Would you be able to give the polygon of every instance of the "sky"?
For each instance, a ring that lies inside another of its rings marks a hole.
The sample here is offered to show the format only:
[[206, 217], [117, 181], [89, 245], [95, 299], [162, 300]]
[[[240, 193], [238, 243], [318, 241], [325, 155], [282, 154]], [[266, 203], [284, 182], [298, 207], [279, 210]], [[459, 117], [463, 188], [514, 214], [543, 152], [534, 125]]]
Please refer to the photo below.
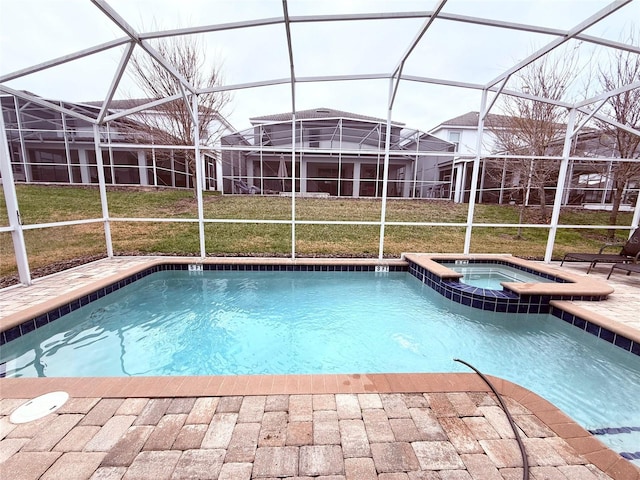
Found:
[[[0, 0], [0, 76], [124, 36], [123, 32], [89, 0]], [[297, 77], [392, 73], [424, 24], [424, 18], [350, 22], [294, 23], [291, 28], [294, 69]], [[408, 57], [403, 67], [403, 74], [453, 81], [486, 84], [517, 62], [553, 40], [555, 36], [436, 19]], [[284, 25], [279, 24], [195, 35], [206, 53], [204, 66], [221, 68], [226, 86], [289, 77], [290, 66]], [[280, 17], [284, 14], [282, 0], [106, 0], [136, 31], [143, 32]], [[102, 99], [108, 90], [124, 49], [119, 47], [7, 82], [7, 87], [29, 91], [46, 98], [81, 102]], [[609, 4], [611, 0], [447, 0], [442, 13], [482, 17], [559, 29], [570, 29]], [[409, 127], [427, 131], [444, 121], [480, 107], [480, 93], [474, 90], [402, 81], [397, 90], [393, 110], [393, 120], [404, 123]], [[380, 80], [298, 83], [296, 89], [296, 108], [300, 110], [325, 107], [386, 119], [390, 90], [390, 80]], [[293, 17], [336, 14], [425, 11], [435, 8], [436, 0], [288, 0], [288, 14]], [[251, 117], [291, 111], [291, 87], [284, 85], [236, 90], [225, 115], [237, 129], [247, 128]], [[633, 1], [584, 33], [617, 41], [628, 31], [640, 28], [640, 0]], [[587, 44], [581, 46], [581, 58], [573, 95], [584, 91], [584, 78], [597, 69], [607, 54], [607, 49]], [[115, 98], [143, 96], [129, 73], [125, 73]]]

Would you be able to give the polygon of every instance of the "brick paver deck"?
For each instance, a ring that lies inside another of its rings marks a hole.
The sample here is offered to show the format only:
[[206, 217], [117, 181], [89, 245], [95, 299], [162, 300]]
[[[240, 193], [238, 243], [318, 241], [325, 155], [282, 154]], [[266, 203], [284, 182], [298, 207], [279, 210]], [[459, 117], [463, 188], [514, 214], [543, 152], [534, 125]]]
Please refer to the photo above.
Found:
[[[273, 479], [277, 478], [339, 480], [513, 480], [522, 478], [522, 459], [512, 431], [493, 394], [477, 375], [471, 374], [399, 374], [343, 375], [49, 379], [0, 379], [0, 478], [13, 480], [92, 479]], [[503, 396], [523, 438], [533, 480], [640, 480], [640, 469], [607, 448], [550, 403], [524, 388], [492, 376], [495, 387]], [[29, 398], [60, 388], [70, 393], [70, 400], [54, 413], [31, 423], [17, 425], [9, 422], [9, 414]]]
[[[515, 480], [523, 477], [520, 453], [505, 416], [488, 389], [475, 374], [403, 374], [355, 375], [118, 378], [68, 378], [0, 379], [0, 479], [63, 479], [124, 480], [135, 479], [274, 479], [279, 478], [337, 480]], [[607, 448], [543, 398], [516, 385], [494, 378], [497, 388], [505, 397], [526, 444], [532, 480], [640, 480], [640, 469]], [[4, 317], [41, 304], [55, 295], [67, 294], [149, 259], [124, 258], [101, 261], [37, 281], [33, 286], [0, 290], [0, 307]], [[579, 306], [615, 320], [637, 331], [637, 278], [620, 276], [612, 280], [616, 290], [608, 302], [574, 302]], [[29, 398], [55, 390], [66, 390], [72, 397], [62, 408], [40, 420], [18, 426], [9, 422], [9, 414]]]
[[[0, 478], [17, 480], [132, 479], [211, 479], [228, 480], [288, 478], [292, 479], [357, 480], [481, 480], [522, 478], [522, 461], [514, 436], [492, 394], [480, 392], [294, 394], [213, 397], [141, 398], [73, 397], [56, 412], [34, 422], [18, 425], [9, 422], [7, 415], [27, 399], [4, 399], [0, 401]], [[613, 478], [594, 465], [520, 403], [509, 398], [508, 403], [515, 421], [521, 430], [528, 453], [532, 479], [562, 479], [603, 480]], [[625, 479], [638, 478], [638, 470], [620, 458], [618, 469]]]

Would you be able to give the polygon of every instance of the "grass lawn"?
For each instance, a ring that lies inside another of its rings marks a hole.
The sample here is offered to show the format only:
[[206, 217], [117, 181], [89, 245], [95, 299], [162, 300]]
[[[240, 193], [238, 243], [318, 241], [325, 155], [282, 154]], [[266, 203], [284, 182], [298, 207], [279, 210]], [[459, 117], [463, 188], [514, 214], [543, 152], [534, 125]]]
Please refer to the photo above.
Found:
[[[58, 266], [106, 255], [102, 222], [24, 231], [28, 257], [35, 276], [48, 273]], [[22, 221], [24, 225], [96, 218], [102, 216], [98, 188], [92, 187], [17, 185], [17, 191]], [[112, 221], [111, 226], [114, 253], [121, 254], [199, 255], [199, 236], [197, 224], [180, 222], [148, 222]], [[261, 256], [289, 256], [291, 251], [291, 224], [231, 223], [207, 222], [205, 226], [206, 251], [208, 255]], [[296, 224], [296, 256], [327, 256], [374, 257], [378, 255], [379, 227], [375, 225], [358, 225]], [[168, 190], [149, 191], [138, 188], [117, 188], [108, 191], [109, 213], [112, 218], [129, 219], [147, 217], [162, 219], [197, 219], [197, 206], [191, 190]], [[386, 225], [384, 255], [398, 258], [402, 252], [425, 252], [458, 253], [463, 251], [465, 228], [457, 226]], [[205, 218], [215, 220], [291, 220], [291, 199], [277, 196], [223, 196], [207, 193], [204, 197]], [[517, 229], [506, 227], [475, 227], [472, 234], [471, 253], [508, 253], [525, 258], [541, 259], [544, 255], [548, 230], [544, 228], [525, 228], [521, 237], [517, 237]], [[302, 221], [380, 221], [381, 201], [376, 199], [298, 198], [296, 202], [296, 219]], [[387, 205], [386, 220], [392, 222], [465, 223], [467, 216], [467, 205], [443, 201], [390, 199]], [[595, 251], [606, 241], [607, 229], [558, 229], [553, 258], [560, 258], [568, 251]], [[474, 223], [518, 224], [518, 208], [506, 205], [476, 205]], [[568, 225], [607, 225], [608, 213], [566, 208], [561, 212], [561, 223]], [[10, 233], [0, 233], [0, 277], [15, 275], [16, 267]], [[9, 225], [3, 194], [0, 200], [0, 225]], [[530, 208], [525, 222], [541, 225], [537, 209]], [[631, 213], [619, 215], [619, 225], [630, 225]], [[624, 240], [625, 232], [620, 230], [619, 239]]]

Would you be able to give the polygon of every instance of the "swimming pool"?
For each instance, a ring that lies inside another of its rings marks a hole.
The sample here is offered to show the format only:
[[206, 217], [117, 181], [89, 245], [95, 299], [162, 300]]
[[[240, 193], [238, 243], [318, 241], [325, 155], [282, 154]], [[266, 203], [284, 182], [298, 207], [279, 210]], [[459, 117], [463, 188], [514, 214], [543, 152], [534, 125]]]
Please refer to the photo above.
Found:
[[[591, 431], [640, 426], [640, 358], [549, 315], [513, 314], [477, 311], [443, 298], [407, 272], [209, 272], [163, 271], [149, 275], [2, 346], [2, 360], [8, 376], [193, 375], [226, 374], [315, 373], [432, 372], [468, 371], [452, 359], [458, 357], [466, 360], [484, 372], [511, 380], [550, 400]], [[631, 433], [614, 435], [608, 442], [616, 451], [640, 451], [640, 441]]]

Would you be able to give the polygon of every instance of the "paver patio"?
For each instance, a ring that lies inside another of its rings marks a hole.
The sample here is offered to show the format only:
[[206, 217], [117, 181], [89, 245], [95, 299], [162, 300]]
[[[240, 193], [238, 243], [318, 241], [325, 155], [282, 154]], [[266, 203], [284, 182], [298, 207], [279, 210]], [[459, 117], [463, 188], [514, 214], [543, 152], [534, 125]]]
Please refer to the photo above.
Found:
[[[503, 413], [485, 384], [475, 374], [401, 374], [351, 375], [120, 378], [88, 379], [64, 378], [0, 379], [0, 479], [163, 479], [194, 478], [227, 479], [275, 478], [339, 480], [513, 480], [522, 478], [522, 463], [516, 442]], [[493, 379], [506, 399], [526, 445], [533, 479], [640, 480], [640, 470], [607, 448], [544, 399], [507, 381]], [[101, 261], [36, 281], [33, 286], [0, 290], [0, 308], [5, 316], [46, 301], [50, 296], [67, 293], [148, 259], [122, 258]], [[610, 282], [617, 289], [607, 302], [574, 302], [578, 308], [588, 308], [638, 331], [638, 279], [622, 275]], [[10, 412], [32, 397], [55, 390], [66, 390], [72, 397], [60, 410], [34, 422], [18, 425], [9, 422]], [[606, 265], [589, 274], [606, 276]], [[581, 265], [569, 266], [574, 273], [581, 273]]]
[[[215, 397], [141, 398], [73, 397], [56, 412], [34, 422], [18, 425], [9, 422], [7, 415], [26, 399], [4, 399], [0, 401], [0, 478], [17, 480], [134, 479], [270, 479], [281, 478], [339, 480], [378, 480], [522, 479], [522, 461], [512, 430], [504, 428], [493, 394], [479, 391], [439, 393], [367, 393], [267, 395]], [[517, 401], [508, 398], [510, 410], [523, 435], [528, 450], [532, 478], [602, 480], [610, 478], [545, 425], [539, 418]], [[310, 431], [331, 429], [341, 434], [330, 436], [300, 436], [291, 425], [308, 422]], [[628, 479], [639, 471], [621, 458], [617, 469]], [[337, 406], [342, 401], [358, 406], [342, 419]], [[310, 407], [304, 421], [295, 420], [300, 403]], [[380, 438], [381, 430], [389, 433]]]

